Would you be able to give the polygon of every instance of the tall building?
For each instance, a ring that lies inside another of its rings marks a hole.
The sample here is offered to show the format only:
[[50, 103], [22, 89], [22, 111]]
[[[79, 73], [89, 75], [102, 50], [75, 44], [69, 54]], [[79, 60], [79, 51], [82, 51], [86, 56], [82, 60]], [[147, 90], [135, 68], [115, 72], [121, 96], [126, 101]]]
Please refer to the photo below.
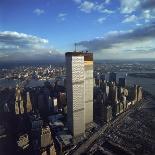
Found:
[[138, 86], [137, 89], [137, 101], [139, 101], [143, 98], [142, 87]]
[[51, 137], [51, 132], [49, 126], [45, 126], [47, 127], [42, 128], [41, 133], [41, 140], [40, 138], [41, 142], [41, 147], [44, 148], [50, 146], [53, 142], [52, 138]]
[[68, 127], [69, 129], [72, 133], [74, 137], [81, 135], [83, 135], [85, 131], [85, 92], [84, 94], [85, 88], [85, 82], [84, 84], [85, 78], [84, 59], [84, 54], [81, 52], [67, 52], [66, 55], [66, 74], [67, 78], [66, 82], [67, 96], [67, 115]]
[[16, 115], [21, 114], [25, 113], [24, 112], [23, 99], [21, 95], [21, 90], [19, 86], [18, 85], [16, 86], [15, 99], [16, 97], [15, 102], [15, 113]]
[[84, 90], [85, 96], [85, 124], [89, 124], [89, 123], [93, 122], [93, 53], [84, 53], [84, 64], [85, 80], [85, 92]]
[[106, 78], [105, 74], [101, 74], [100, 77], [101, 80], [104, 81], [106, 80]]
[[115, 82], [116, 84], [116, 73], [112, 72], [109, 74], [109, 81], [111, 82]]
[[93, 55], [92, 53], [74, 52], [69, 52], [67, 53], [66, 54], [66, 64], [67, 86], [66, 84], [67, 92], [67, 108], [69, 129], [73, 132], [73, 136], [77, 136], [81, 134], [84, 134], [86, 125], [93, 121]]
[[132, 98], [136, 103], [137, 101], [137, 93], [138, 85], [134, 85], [134, 87], [132, 91]]
[[109, 100], [113, 102], [111, 103], [116, 103], [118, 101], [117, 94], [117, 85], [116, 87], [113, 83], [109, 88]]
[[[24, 134], [19, 136], [17, 141], [18, 149], [20, 150], [24, 150], [29, 147], [29, 138], [28, 134]], [[21, 153], [22, 153], [22, 152], [21, 151]]]
[[27, 111], [27, 112], [31, 112], [32, 110], [32, 105], [30, 97], [30, 93], [28, 92], [26, 93], [27, 101], [27, 105], [26, 103]]
[[119, 78], [119, 86], [121, 87], [125, 87], [126, 85], [126, 79], [124, 78]]

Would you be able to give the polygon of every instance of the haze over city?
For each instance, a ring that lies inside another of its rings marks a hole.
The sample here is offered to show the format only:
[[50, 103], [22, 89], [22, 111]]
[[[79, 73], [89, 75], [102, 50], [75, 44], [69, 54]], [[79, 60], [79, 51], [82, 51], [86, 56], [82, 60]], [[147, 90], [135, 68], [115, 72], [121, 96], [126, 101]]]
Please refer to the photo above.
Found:
[[104, 59], [122, 59], [151, 58], [155, 56], [155, 21], [154, 23], [155, 15], [155, 1], [151, 0], [101, 0], [25, 0], [1, 0], [0, 5], [0, 61], [5, 62], [20, 60], [54, 60], [64, 58], [64, 53], [67, 51], [74, 51], [74, 43], [77, 43], [77, 49], [81, 51], [85, 49], [94, 52], [94, 56], [95, 60]]

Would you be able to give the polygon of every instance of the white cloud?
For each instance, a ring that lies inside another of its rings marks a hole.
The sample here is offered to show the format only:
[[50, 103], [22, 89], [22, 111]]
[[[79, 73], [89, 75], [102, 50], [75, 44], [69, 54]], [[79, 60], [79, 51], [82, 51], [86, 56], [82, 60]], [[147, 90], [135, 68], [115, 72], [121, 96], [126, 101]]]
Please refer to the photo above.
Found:
[[97, 11], [97, 12], [109, 14], [114, 13], [114, 11], [110, 10], [105, 8], [104, 3], [100, 3], [89, 1], [86, 0], [86, 1], [81, 2], [79, 8], [80, 10], [86, 13], [91, 13], [93, 11]]
[[102, 59], [103, 57], [115, 59], [118, 58], [147, 58], [155, 56], [155, 24], [151, 24], [143, 28], [142, 26], [141, 26], [135, 29], [126, 31], [112, 31], [106, 34], [101, 38], [94, 39], [87, 41], [82, 41], [77, 44], [82, 47], [88, 49], [86, 50], [94, 51], [97, 59]]
[[37, 15], [39, 16], [40, 15], [45, 13], [46, 12], [42, 9], [37, 8], [37, 10], [36, 8], [33, 12]]
[[[127, 18], [121, 23], [132, 22], [133, 22], [137, 20], [138, 23], [144, 23], [144, 22], [148, 24], [148, 23], [155, 22], [153, 21], [155, 18], [155, 0], [120, 0], [121, 7], [120, 8], [120, 12], [124, 14], [128, 15]], [[134, 15], [133, 14], [133, 13], [137, 15], [137, 17]], [[132, 15], [129, 16], [129, 14], [130, 14]], [[138, 24], [137, 25], [138, 27]]]
[[107, 19], [104, 17], [102, 17], [98, 19], [97, 22], [101, 24]]
[[58, 17], [63, 17], [67, 15], [66, 13], [60, 13], [59, 12]]
[[44, 48], [44, 47], [48, 42], [48, 40], [34, 36], [22, 33], [15, 32], [9, 31], [2, 31], [4, 32], [0, 32], [0, 51], [13, 50], [29, 49]]
[[155, 51], [154, 53], [155, 47], [153, 44], [153, 43], [155, 40], [150, 41], [144, 40], [143, 41], [138, 43], [138, 42], [133, 43], [129, 46], [128, 42], [120, 43], [117, 44], [109, 49], [102, 49], [98, 52], [96, 54], [96, 58], [99, 59], [104, 59], [102, 58], [111, 59], [118, 59], [122, 58], [121, 59], [144, 58], [150, 58], [155, 57]]
[[52, 47], [53, 48], [49, 48], [48, 40], [36, 36], [30, 35], [23, 33], [14, 32], [10, 31], [2, 31], [4, 32], [0, 32], [0, 61], [7, 61], [26, 60], [49, 60], [54, 58], [56, 59], [59, 54], [60, 57], [60, 53]]
[[110, 0], [105, 0], [105, 3], [108, 4], [112, 1]]
[[5, 48], [6, 47], [11, 47], [11, 48], [13, 47], [24, 48], [22, 47], [27, 48], [40, 47], [48, 43], [48, 40], [42, 38], [36, 37], [38, 36], [29, 35], [24, 33], [20, 33], [11, 31], [2, 31], [4, 32], [0, 32], [0, 37], [1, 49], [3, 44]]
[[110, 14], [114, 13], [114, 11], [107, 9], [102, 9], [101, 12], [104, 13]]
[[121, 12], [123, 13], [127, 13], [125, 14], [131, 13], [135, 11], [136, 11], [136, 10], [140, 5], [140, 0], [120, 0], [121, 6]]
[[143, 18], [146, 23], [152, 21], [150, 20], [155, 19], [155, 14], [154, 10], [143, 10], [143, 11], [141, 16], [142, 20]]
[[81, 3], [79, 7], [81, 11], [86, 12], [84, 13], [89, 13], [95, 9], [95, 4], [93, 2], [85, 1], [82, 3]]
[[128, 16], [121, 22], [123, 23], [136, 22], [138, 19], [138, 17], [134, 15], [130, 15], [132, 16]]
[[136, 26], [142, 26], [142, 24], [140, 23], [136, 23]]
[[62, 21], [65, 21], [66, 19], [67, 13], [59, 13], [58, 15], [58, 19]]

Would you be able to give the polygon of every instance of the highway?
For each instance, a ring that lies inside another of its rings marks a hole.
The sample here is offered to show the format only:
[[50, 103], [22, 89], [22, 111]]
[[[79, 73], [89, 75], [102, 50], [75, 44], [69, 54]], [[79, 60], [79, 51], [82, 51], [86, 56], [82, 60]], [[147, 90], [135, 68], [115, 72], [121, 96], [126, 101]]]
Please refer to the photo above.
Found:
[[69, 154], [78, 155], [79, 155], [85, 152], [86, 150], [87, 152], [88, 147], [92, 146], [97, 139], [104, 134], [105, 131], [111, 127], [115, 126], [115, 125], [119, 124], [120, 120], [121, 122], [123, 118], [134, 111], [138, 108], [139, 108], [142, 103], [151, 102], [148, 100], [142, 100], [142, 101], [134, 105], [134, 106], [127, 110], [123, 113], [121, 114], [115, 119], [110, 122], [106, 124], [102, 127], [101, 128], [100, 130], [96, 132], [87, 140], [81, 145], [77, 148], [76, 148], [69, 153]]

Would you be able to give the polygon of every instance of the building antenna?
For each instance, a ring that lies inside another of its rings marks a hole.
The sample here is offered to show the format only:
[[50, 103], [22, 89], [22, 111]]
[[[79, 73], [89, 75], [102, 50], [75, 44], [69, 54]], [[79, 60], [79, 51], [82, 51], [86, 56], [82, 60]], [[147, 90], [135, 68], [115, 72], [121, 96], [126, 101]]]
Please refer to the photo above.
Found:
[[75, 44], [75, 53], [77, 50], [77, 44], [75, 42], [74, 46]]

